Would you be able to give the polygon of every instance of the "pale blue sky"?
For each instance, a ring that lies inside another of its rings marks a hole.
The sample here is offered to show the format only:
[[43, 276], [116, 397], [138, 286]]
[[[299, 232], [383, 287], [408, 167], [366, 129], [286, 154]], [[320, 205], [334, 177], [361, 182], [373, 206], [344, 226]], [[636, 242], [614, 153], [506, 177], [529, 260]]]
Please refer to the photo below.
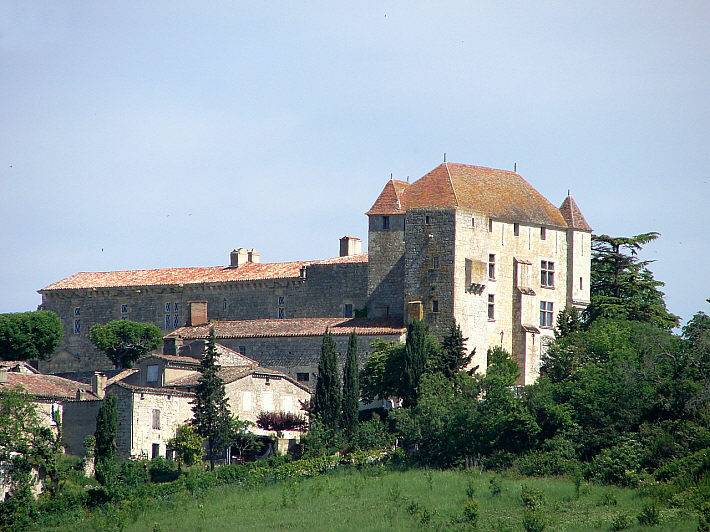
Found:
[[41, 299], [35, 290], [76, 271], [225, 264], [232, 247], [257, 247], [266, 261], [336, 256], [338, 238], [347, 233], [366, 237], [366, 211], [389, 176], [417, 178], [440, 162], [444, 151], [452, 161], [508, 168], [517, 160], [519, 172], [558, 206], [569, 187], [595, 231], [622, 235], [655, 230], [664, 236], [647, 250], [657, 276], [665, 282], [670, 309], [686, 319], [710, 298], [710, 134], [710, 2], [322, 2], [280, 3], [150, 2], [4, 2], [0, 3], [0, 285], [0, 312], [34, 309]]

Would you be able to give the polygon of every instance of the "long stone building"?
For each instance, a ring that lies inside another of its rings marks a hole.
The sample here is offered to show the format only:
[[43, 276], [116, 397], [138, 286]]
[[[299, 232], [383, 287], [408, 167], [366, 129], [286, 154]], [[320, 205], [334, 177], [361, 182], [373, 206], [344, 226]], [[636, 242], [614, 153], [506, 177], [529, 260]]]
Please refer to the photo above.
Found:
[[442, 336], [454, 320], [461, 325], [470, 349], [476, 348], [475, 365], [485, 372], [487, 348], [499, 344], [515, 355], [521, 368], [521, 384], [536, 379], [541, 355], [550, 339], [557, 314], [569, 304], [582, 308], [589, 302], [591, 247], [591, 228], [569, 194], [558, 209], [515, 172], [455, 163], [443, 163], [412, 184], [390, 179], [368, 212], [368, 253], [362, 253], [360, 240], [354, 236], [340, 239], [340, 256], [332, 259], [262, 264], [257, 250], [240, 248], [231, 252], [229, 265], [203, 268], [173, 268], [76, 274], [41, 289], [42, 308], [58, 312], [64, 325], [65, 339], [55, 356], [41, 367], [48, 372], [109, 368], [110, 362], [92, 348], [87, 336], [91, 325], [115, 319], [129, 319], [153, 323], [165, 329], [166, 335], [189, 340], [199, 337], [205, 324], [189, 323], [188, 302], [205, 302], [209, 321], [216, 321], [231, 349], [243, 349], [260, 364], [280, 368], [292, 375], [314, 372], [318, 359], [312, 341], [336, 320], [340, 331], [355, 328], [365, 355], [373, 338], [401, 340], [408, 319], [425, 319], [436, 334]]

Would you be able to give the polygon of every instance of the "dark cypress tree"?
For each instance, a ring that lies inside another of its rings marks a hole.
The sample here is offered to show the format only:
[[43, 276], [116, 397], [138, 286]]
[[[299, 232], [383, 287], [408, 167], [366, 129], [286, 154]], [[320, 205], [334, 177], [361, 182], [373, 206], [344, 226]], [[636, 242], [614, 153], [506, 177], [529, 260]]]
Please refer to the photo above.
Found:
[[444, 339], [442, 343], [440, 370], [443, 375], [448, 379], [452, 379], [456, 373], [465, 368], [471, 363], [474, 351], [467, 355], [465, 345], [468, 339], [463, 337], [460, 326], [454, 322], [451, 327], [448, 334]]
[[357, 338], [354, 331], [350, 334], [343, 378], [342, 424], [342, 427], [350, 434], [358, 422], [359, 400], [360, 389], [359, 386], [359, 373], [357, 361], [357, 350], [358, 352]]
[[210, 468], [214, 470], [214, 451], [227, 444], [227, 440], [229, 436], [230, 418], [226, 397], [224, 383], [219, 374], [219, 367], [217, 363], [216, 341], [214, 327], [211, 327], [206, 352], [200, 364], [200, 376], [196, 390], [196, 397], [193, 404], [194, 424], [198, 434], [207, 440], [208, 454], [210, 462]]
[[95, 434], [95, 458], [96, 462], [115, 458], [116, 450], [117, 410], [116, 399], [114, 395], [107, 395], [103, 400], [98, 413]]
[[427, 327], [425, 323], [419, 320], [414, 320], [408, 327], [406, 342], [405, 347], [403, 389], [404, 394], [402, 398], [404, 406], [415, 406], [417, 402], [421, 377], [425, 370], [430, 344], [430, 340]]
[[313, 409], [313, 415], [319, 418], [327, 428], [336, 429], [340, 418], [341, 408], [341, 386], [337, 363], [337, 353], [335, 343], [330, 332], [326, 331], [323, 338], [320, 361], [318, 367], [318, 374]]

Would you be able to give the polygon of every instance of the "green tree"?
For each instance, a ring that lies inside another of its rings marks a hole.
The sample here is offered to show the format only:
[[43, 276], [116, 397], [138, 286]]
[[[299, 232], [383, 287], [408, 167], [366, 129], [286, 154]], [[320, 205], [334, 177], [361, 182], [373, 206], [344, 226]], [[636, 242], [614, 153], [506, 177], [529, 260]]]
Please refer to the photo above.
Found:
[[556, 338], [562, 338], [580, 331], [583, 326], [582, 316], [576, 306], [567, 306], [558, 316], [554, 333]]
[[592, 245], [591, 302], [586, 311], [587, 321], [593, 321], [601, 317], [648, 322], [665, 329], [669, 330], [678, 325], [678, 317], [667, 311], [662, 292], [658, 289], [665, 284], [656, 280], [648, 267], [653, 261], [641, 260], [638, 255], [643, 246], [657, 239], [659, 235], [656, 231], [628, 237], [614, 237], [606, 235], [593, 236]]
[[97, 462], [104, 460], [111, 460], [115, 458], [116, 454], [117, 409], [116, 397], [112, 395], [106, 395], [98, 411], [95, 434], [95, 457]]
[[90, 341], [110, 359], [117, 368], [131, 368], [137, 359], [147, 354], [161, 345], [162, 341], [162, 331], [153, 324], [137, 322], [126, 320], [114, 320], [102, 325], [98, 324], [92, 327], [90, 333]]
[[432, 350], [432, 344], [426, 324], [419, 320], [414, 320], [408, 327], [407, 336], [405, 345], [404, 368], [404, 386], [402, 398], [404, 407], [416, 405], [421, 378], [426, 369], [427, 361]]
[[243, 458], [244, 453], [251, 451], [257, 451], [262, 448], [262, 444], [256, 435], [249, 429], [255, 424], [246, 420], [241, 420], [236, 417], [231, 417], [229, 422], [228, 443], [230, 446], [237, 450], [239, 458]]
[[359, 373], [357, 359], [357, 350], [358, 352], [357, 338], [354, 331], [350, 334], [344, 371], [343, 380], [342, 422], [342, 427], [350, 434], [358, 423], [359, 402], [360, 391], [359, 380]]
[[374, 340], [371, 345], [371, 351], [361, 371], [359, 379], [362, 397], [364, 401], [372, 401], [378, 398], [383, 399], [391, 397], [402, 397], [404, 385], [403, 381], [405, 345], [398, 342], [385, 342], [381, 340]]
[[441, 353], [439, 357], [439, 366], [438, 370], [448, 379], [452, 379], [455, 374], [464, 369], [470, 364], [475, 352], [475, 350], [467, 354], [465, 345], [468, 339], [464, 338], [459, 324], [453, 323], [447, 336], [443, 339]]
[[195, 400], [193, 404], [194, 422], [197, 433], [207, 440], [210, 468], [214, 469], [215, 460], [214, 455], [215, 450], [222, 449], [228, 444], [230, 425], [230, 416], [227, 403], [224, 383], [219, 374], [220, 368], [217, 364], [217, 358], [216, 341], [214, 327], [210, 327], [210, 333], [208, 338], [206, 352], [200, 364], [200, 375], [197, 386]]
[[187, 424], [178, 426], [175, 436], [168, 441], [168, 447], [175, 451], [178, 469], [181, 470], [183, 464], [189, 467], [200, 462], [204, 453], [204, 440], [196, 431], [193, 425]]
[[313, 415], [319, 418], [327, 429], [337, 429], [341, 413], [341, 387], [337, 361], [336, 344], [330, 332], [326, 331], [323, 337], [321, 353], [318, 368], [318, 376], [316, 386], [313, 409]]
[[0, 314], [0, 359], [7, 360], [24, 360], [35, 359], [44, 360], [49, 358], [61, 341], [63, 333], [61, 321], [55, 313], [48, 311], [33, 311], [20, 313]]

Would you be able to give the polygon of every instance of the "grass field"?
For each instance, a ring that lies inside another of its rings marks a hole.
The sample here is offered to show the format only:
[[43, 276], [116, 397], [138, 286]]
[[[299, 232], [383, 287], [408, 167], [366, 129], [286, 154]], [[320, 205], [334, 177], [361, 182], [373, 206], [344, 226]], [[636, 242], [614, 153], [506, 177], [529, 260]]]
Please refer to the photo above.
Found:
[[[121, 523], [126, 531], [139, 531], [300, 530], [318, 531], [407, 530], [446, 530], [467, 529], [460, 521], [471, 488], [480, 510], [477, 529], [489, 531], [523, 530], [524, 506], [521, 499], [521, 485], [525, 484], [544, 492], [543, 512], [546, 530], [611, 530], [613, 521], [621, 514], [626, 515], [630, 530], [696, 530], [697, 520], [684, 514], [682, 510], [661, 510], [659, 526], [640, 528], [636, 517], [650, 501], [633, 490], [582, 484], [578, 498], [574, 482], [566, 479], [523, 479], [459, 471], [414, 470], [401, 472], [374, 469], [365, 471], [347, 470], [296, 482], [286, 482], [253, 489], [228, 488], [212, 489], [195, 498], [185, 493], [157, 503], [139, 514], [134, 522]], [[88, 522], [72, 524], [71, 530], [105, 529], [99, 518]], [[494, 495], [490, 481], [500, 484], [500, 493]]]

